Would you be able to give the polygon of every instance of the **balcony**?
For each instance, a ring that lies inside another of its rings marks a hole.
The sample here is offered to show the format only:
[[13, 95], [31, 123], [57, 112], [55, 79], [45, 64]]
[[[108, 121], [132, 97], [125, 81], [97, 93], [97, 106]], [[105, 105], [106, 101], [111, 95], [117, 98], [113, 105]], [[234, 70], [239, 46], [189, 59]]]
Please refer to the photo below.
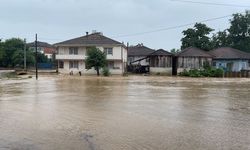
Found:
[[85, 56], [83, 55], [67, 55], [57, 54], [56, 57], [57, 60], [81, 60], [85, 59]]

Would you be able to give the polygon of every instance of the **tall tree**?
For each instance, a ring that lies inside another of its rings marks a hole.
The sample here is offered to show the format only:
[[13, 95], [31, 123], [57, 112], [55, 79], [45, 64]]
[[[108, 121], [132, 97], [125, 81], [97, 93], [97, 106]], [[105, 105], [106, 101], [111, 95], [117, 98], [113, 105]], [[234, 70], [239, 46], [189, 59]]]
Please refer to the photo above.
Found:
[[98, 76], [100, 75], [100, 68], [102, 68], [106, 66], [107, 62], [106, 58], [106, 54], [99, 49], [95, 47], [90, 47], [88, 48], [87, 49], [87, 54], [86, 63], [86, 67], [87, 69], [91, 69], [93, 66], [96, 71]]
[[231, 25], [229, 29], [228, 28], [229, 36], [229, 37], [232, 41], [232, 47], [236, 48], [240, 50], [250, 52], [250, 12], [248, 11], [247, 10], [245, 14], [246, 15], [237, 13], [238, 14], [233, 14], [233, 18], [230, 21]]
[[4, 67], [14, 67], [15, 65], [13, 61], [12, 62], [13, 53], [14, 55], [15, 51], [18, 51], [23, 50], [24, 46], [24, 41], [20, 40], [22, 39], [16, 38], [11, 38], [13, 39], [8, 39], [4, 42], [3, 46], [4, 52], [3, 62], [2, 62]]
[[233, 44], [231, 44], [231, 39], [229, 37], [227, 30], [223, 30], [225, 31], [220, 31], [213, 35], [211, 39], [211, 44], [212, 48], [225, 47], [229, 47]]
[[211, 49], [210, 38], [208, 35], [213, 31], [213, 29], [206, 26], [206, 24], [198, 23], [197, 22], [194, 26], [194, 28], [190, 28], [186, 30], [183, 31], [184, 37], [181, 39], [182, 43], [181, 49], [184, 49], [192, 46], [195, 47], [206, 50], [210, 50]]

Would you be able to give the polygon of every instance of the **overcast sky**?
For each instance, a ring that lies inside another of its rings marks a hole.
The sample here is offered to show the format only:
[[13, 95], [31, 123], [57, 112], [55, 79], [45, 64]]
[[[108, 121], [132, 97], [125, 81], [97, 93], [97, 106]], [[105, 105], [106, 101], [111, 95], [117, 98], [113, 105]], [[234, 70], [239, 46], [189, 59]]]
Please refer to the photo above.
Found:
[[[84, 35], [86, 31], [96, 30], [104, 33], [104, 35], [112, 38], [121, 42], [128, 42], [134, 45], [138, 43], [142, 43], [147, 46], [154, 49], [162, 48], [168, 50], [175, 48], [179, 48], [181, 43], [180, 40], [183, 36], [182, 31], [193, 26], [188, 26], [175, 29], [133, 36], [120, 36], [124, 35], [166, 28], [218, 17], [224, 16], [239, 12], [243, 12], [248, 8], [234, 6], [234, 7], [214, 5], [207, 5], [191, 3], [180, 2], [168, 0], [0, 0], [0, 38], [3, 39], [14, 37], [25, 38], [29, 41], [34, 41], [35, 32], [38, 34], [38, 40], [53, 43], [59, 42]], [[223, 30], [229, 26], [229, 21], [230, 17], [209, 22], [205, 23], [216, 31]], [[226, 4], [230, 4], [250, 6], [250, 0], [193, 0], [191, 1], [208, 2]]]

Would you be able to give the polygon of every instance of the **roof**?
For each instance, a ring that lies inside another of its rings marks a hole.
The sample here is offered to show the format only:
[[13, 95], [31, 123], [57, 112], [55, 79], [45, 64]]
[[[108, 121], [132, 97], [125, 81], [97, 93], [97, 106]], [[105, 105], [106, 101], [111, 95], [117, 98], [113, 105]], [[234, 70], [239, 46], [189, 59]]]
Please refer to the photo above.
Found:
[[198, 48], [193, 47], [189, 47], [189, 48], [184, 49], [180, 52], [177, 54], [177, 56], [182, 57], [206, 57], [211, 58], [214, 56], [210, 54], [204, 50], [202, 50]]
[[123, 44], [119, 42], [102, 35], [102, 33], [98, 32], [99, 33], [95, 33], [91, 34], [76, 38], [68, 40], [58, 43], [54, 44], [56, 46], [80, 46], [78, 45], [88, 46], [105, 45], [119, 45], [119, 46], [123, 45]]
[[52, 54], [56, 52], [54, 48], [46, 48], [48, 47], [44, 48], [44, 53], [47, 54]]
[[220, 48], [215, 49], [209, 52], [211, 53], [211, 54], [215, 56], [214, 60], [215, 59], [250, 59], [250, 53], [247, 53], [233, 48], [227, 47], [222, 47]]
[[156, 51], [152, 49], [142, 45], [143, 44], [137, 44], [139, 45], [129, 47], [128, 50], [128, 56], [147, 56]]
[[173, 54], [167, 51], [162, 49], [159, 49], [150, 54], [150, 56], [172, 56]]
[[[54, 46], [50, 44], [45, 42], [37, 41], [37, 46], [40, 47], [54, 48]], [[31, 47], [35, 47], [35, 42], [30, 42], [32, 43], [28, 43], [27, 46]]]

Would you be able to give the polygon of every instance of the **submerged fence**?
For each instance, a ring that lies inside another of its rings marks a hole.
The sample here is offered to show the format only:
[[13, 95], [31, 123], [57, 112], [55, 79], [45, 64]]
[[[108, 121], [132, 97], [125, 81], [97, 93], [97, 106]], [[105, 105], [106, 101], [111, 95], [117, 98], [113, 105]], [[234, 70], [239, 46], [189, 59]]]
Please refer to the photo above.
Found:
[[235, 77], [242, 78], [240, 77], [245, 78], [250, 78], [250, 70], [243, 70], [240, 72], [226, 72], [224, 73], [224, 77], [229, 77], [227, 78], [233, 77], [231, 78]]

